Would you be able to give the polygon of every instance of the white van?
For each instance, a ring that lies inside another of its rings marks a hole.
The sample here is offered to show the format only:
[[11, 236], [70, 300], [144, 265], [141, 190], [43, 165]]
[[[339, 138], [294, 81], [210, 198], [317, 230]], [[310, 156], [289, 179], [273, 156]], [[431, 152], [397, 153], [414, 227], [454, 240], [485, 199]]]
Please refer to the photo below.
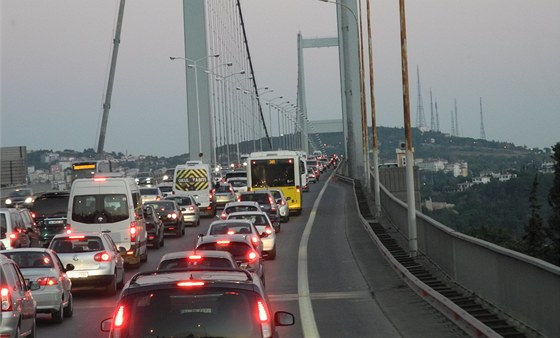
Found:
[[133, 265], [139, 265], [141, 261], [147, 260], [147, 236], [145, 222], [143, 216], [140, 191], [134, 179], [129, 177], [97, 177], [92, 178], [78, 179], [73, 182], [70, 193], [67, 217], [67, 231], [78, 232], [105, 232], [109, 234], [117, 246], [125, 248], [127, 253], [123, 256], [126, 263]]
[[201, 213], [205, 213], [210, 216], [215, 215], [215, 206], [213, 196], [211, 196], [212, 184], [213, 183], [211, 173], [210, 166], [199, 161], [189, 161], [185, 164], [176, 166], [174, 174], [174, 180], [173, 193], [176, 195], [190, 195], [194, 197], [197, 204], [199, 203], [199, 208]]

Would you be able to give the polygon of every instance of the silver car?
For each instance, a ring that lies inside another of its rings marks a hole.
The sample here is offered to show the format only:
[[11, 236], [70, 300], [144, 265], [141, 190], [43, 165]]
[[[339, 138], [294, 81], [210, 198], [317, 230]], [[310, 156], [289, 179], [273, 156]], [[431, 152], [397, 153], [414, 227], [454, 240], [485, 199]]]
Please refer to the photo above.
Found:
[[280, 217], [280, 221], [287, 222], [289, 221], [290, 215], [289, 210], [289, 206], [288, 202], [280, 189], [270, 189], [269, 190], [272, 194], [278, 206]]
[[165, 270], [187, 268], [211, 268], [230, 268], [232, 269], [239, 268], [234, 258], [230, 252], [215, 250], [191, 250], [187, 251], [183, 251], [167, 253], [161, 259], [156, 270]]
[[248, 220], [255, 226], [260, 234], [263, 245], [263, 253], [265, 258], [270, 260], [275, 259], [277, 251], [275, 241], [276, 237], [276, 233], [269, 218], [267, 213], [260, 211], [249, 211], [247, 212], [236, 212], [228, 214], [227, 220], [239, 220], [243, 219]]
[[122, 256], [125, 252], [124, 248], [117, 249], [116, 245], [108, 234], [104, 233], [72, 233], [70, 234], [59, 234], [54, 237], [49, 246], [49, 248], [55, 251], [58, 255], [63, 264], [73, 264], [75, 269], [66, 273], [72, 281], [73, 286], [104, 287], [107, 294], [112, 295], [117, 294], [117, 288], [124, 286], [124, 261]]
[[184, 223], [192, 226], [196, 226], [200, 225], [200, 211], [198, 207], [200, 203], [196, 203], [195, 198], [189, 195], [170, 195], [163, 198], [166, 200], [172, 200], [176, 202], [180, 208], [182, 213]]
[[57, 323], [62, 323], [64, 317], [72, 317], [73, 313], [73, 302], [71, 290], [73, 284], [66, 274], [75, 268], [72, 264], [63, 265], [56, 253], [52, 250], [43, 248], [25, 248], [4, 251], [1, 253], [17, 263], [25, 279], [37, 284], [40, 288], [32, 291], [33, 297], [37, 302], [36, 313], [50, 313], [52, 320]]
[[36, 303], [31, 291], [40, 287], [35, 283], [26, 282], [25, 279], [18, 266], [14, 261], [1, 254], [0, 255], [0, 335], [4, 337], [36, 336]]

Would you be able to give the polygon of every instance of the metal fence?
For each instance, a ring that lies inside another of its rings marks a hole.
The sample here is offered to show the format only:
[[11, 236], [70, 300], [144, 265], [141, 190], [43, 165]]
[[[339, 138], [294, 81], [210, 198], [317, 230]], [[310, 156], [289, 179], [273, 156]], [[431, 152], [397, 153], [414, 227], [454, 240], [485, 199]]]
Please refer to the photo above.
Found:
[[[548, 263], [457, 232], [417, 211], [416, 215], [419, 252], [424, 255], [455, 282], [484, 300], [494, 305], [517, 320], [548, 337], [560, 337], [560, 267]], [[404, 237], [408, 240], [408, 222], [406, 204], [391, 194], [385, 187], [381, 186], [381, 202], [383, 214]]]

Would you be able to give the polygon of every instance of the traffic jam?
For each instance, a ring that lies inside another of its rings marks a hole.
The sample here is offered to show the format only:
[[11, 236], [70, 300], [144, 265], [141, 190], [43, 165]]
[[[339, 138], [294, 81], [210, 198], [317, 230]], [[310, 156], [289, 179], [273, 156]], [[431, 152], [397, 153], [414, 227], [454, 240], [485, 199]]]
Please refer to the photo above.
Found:
[[1, 306], [0, 337], [25, 337], [52, 336], [70, 317], [76, 317], [75, 303], [83, 300], [93, 308], [100, 303], [113, 315], [95, 323], [97, 337], [277, 337], [282, 335], [281, 327], [294, 325], [297, 317], [291, 312], [272, 307], [266, 290], [268, 262], [282, 259], [279, 249], [281, 237], [302, 214], [304, 196], [338, 161], [337, 156], [309, 155], [291, 151], [250, 153], [245, 167], [223, 169], [197, 161], [188, 161], [160, 175], [141, 171], [132, 177], [121, 171], [96, 172], [95, 168], [103, 166], [102, 160], [76, 164], [70, 191], [48, 191], [25, 196], [19, 191], [13, 195], [21, 198], [3, 201], [6, 206], [0, 209], [2, 235], [0, 241], [0, 286]]

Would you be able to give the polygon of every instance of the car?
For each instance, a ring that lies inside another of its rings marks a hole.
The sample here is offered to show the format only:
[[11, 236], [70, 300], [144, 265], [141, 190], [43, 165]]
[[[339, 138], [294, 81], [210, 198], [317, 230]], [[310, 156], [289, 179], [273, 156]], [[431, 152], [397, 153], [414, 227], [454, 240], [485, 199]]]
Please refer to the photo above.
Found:
[[219, 182], [211, 192], [211, 195], [213, 199], [214, 203], [216, 209], [220, 209], [224, 207], [229, 202], [235, 201], [236, 195], [233, 188], [231, 184], [223, 182]]
[[157, 185], [157, 181], [156, 180], [153, 176], [151, 172], [140, 172], [136, 175], [135, 180], [138, 185]]
[[158, 186], [163, 197], [174, 194], [173, 193], [173, 183], [171, 182], [163, 182], [158, 185]]
[[4, 251], [1, 253], [11, 259], [18, 265], [25, 279], [37, 283], [40, 288], [32, 291], [33, 297], [36, 302], [36, 313], [49, 313], [53, 322], [58, 323], [62, 323], [65, 317], [72, 317], [73, 313], [72, 283], [66, 272], [74, 270], [74, 264], [69, 264], [63, 265], [57, 254], [52, 250], [45, 248], [25, 248], [23, 249], [15, 249]]
[[250, 239], [253, 245], [258, 252], [262, 255], [264, 247], [261, 238], [261, 233], [255, 226], [251, 221], [240, 219], [235, 220], [217, 220], [212, 222], [209, 226], [207, 231], [206, 236], [212, 236], [235, 235], [240, 234], [251, 235]]
[[139, 188], [141, 197], [142, 199], [142, 203], [153, 201], [155, 201], [163, 199], [162, 191], [158, 188], [160, 187], [152, 186], [140, 186]]
[[315, 171], [314, 168], [310, 167], [308, 167], [307, 172], [307, 179], [309, 183], [317, 183], [317, 176]]
[[252, 235], [238, 234], [231, 235], [201, 236], [200, 235], [195, 250], [218, 250], [230, 252], [240, 268], [245, 269], [257, 275], [261, 280], [264, 286], [265, 282], [264, 259], [261, 253], [255, 247], [251, 239]]
[[124, 285], [124, 261], [123, 257], [127, 250], [123, 247], [117, 248], [111, 237], [107, 233], [87, 232], [82, 233], [60, 234], [54, 236], [49, 246], [50, 249], [55, 251], [64, 265], [70, 264], [74, 264], [74, 269], [66, 272], [68, 276], [72, 281], [73, 287], [102, 287], [108, 295], [115, 295], [118, 289]]
[[193, 197], [189, 195], [172, 195], [164, 198], [164, 200], [172, 200], [176, 202], [180, 207], [185, 225], [198, 226], [200, 225], [200, 212], [199, 205]]
[[56, 234], [63, 233], [65, 228], [69, 198], [69, 192], [65, 191], [55, 191], [38, 194], [35, 199], [34, 203], [30, 210], [34, 219], [39, 236], [40, 245], [44, 247], [48, 247], [49, 243]]
[[186, 268], [197, 268], [201, 269], [212, 268], [238, 268], [237, 264], [231, 254], [227, 251], [205, 250], [190, 250], [186, 251], [183, 251], [168, 253], [161, 258], [157, 268], [157, 270], [164, 270]]
[[246, 192], [247, 190], [247, 178], [245, 177], [231, 177], [227, 182], [232, 185], [235, 194], [238, 194], [242, 192]]
[[256, 227], [258, 232], [260, 235], [263, 247], [262, 251], [265, 258], [272, 260], [275, 259], [277, 251], [276, 246], [276, 233], [273, 228], [270, 220], [267, 214], [261, 211], [247, 211], [245, 212], [236, 212], [228, 214], [228, 220], [246, 220], [252, 223]]
[[189, 268], [180, 270], [162, 270], [137, 273], [124, 288], [116, 305], [113, 316], [101, 322], [101, 330], [109, 333], [110, 337], [242, 337], [250, 338], [278, 337], [277, 327], [294, 325], [294, 314], [280, 310], [273, 314], [262, 284], [258, 277], [242, 269], [201, 270]]
[[170, 200], [162, 200], [158, 201], [154, 201], [145, 203], [154, 207], [155, 208], [159, 218], [163, 221], [164, 227], [165, 232], [172, 232], [178, 237], [183, 236], [185, 232], [185, 224], [183, 218], [182, 212], [176, 201]]
[[148, 245], [149, 243], [154, 249], [158, 249], [164, 246], [164, 226], [155, 209], [152, 205], [146, 204], [143, 207], [143, 213], [146, 225]]
[[22, 206], [28, 208], [32, 206], [34, 201], [34, 194], [32, 188], [19, 188], [10, 192], [4, 202], [6, 207], [17, 207]]
[[254, 201], [259, 203], [261, 210], [267, 213], [273, 225], [274, 229], [277, 233], [281, 231], [280, 224], [280, 220], [278, 206], [275, 199], [270, 191], [266, 190], [257, 190], [255, 191], [250, 191], [242, 193], [237, 197], [237, 201]]
[[[162, 177], [162, 182], [171, 183], [173, 182], [175, 168], [170, 168], [172, 169], [166, 169]], [[161, 186], [161, 183], [160, 184]]]
[[258, 202], [250, 201], [244, 201], [240, 202], [231, 202], [225, 205], [225, 206], [220, 215], [220, 218], [224, 220], [227, 219], [227, 215], [230, 213], [234, 212], [249, 211], [261, 211], [260, 206]]
[[0, 208], [0, 240], [6, 249], [19, 248], [25, 248], [30, 247], [31, 241], [28, 235], [29, 229], [27, 228], [20, 210], [15, 208]]
[[278, 206], [279, 211], [280, 221], [287, 222], [288, 222], [290, 218], [289, 205], [283, 193], [280, 189], [269, 189], [275, 199]]
[[26, 230], [30, 243], [29, 247], [40, 247], [39, 236], [39, 232], [35, 222], [32, 215], [31, 211], [25, 208], [18, 208], [21, 215], [24, 223], [24, 227]]
[[33, 296], [32, 292], [41, 288], [36, 282], [26, 281], [18, 265], [12, 260], [0, 253], [0, 325], [0, 336], [5, 337], [36, 337], [36, 311], [37, 303]]

